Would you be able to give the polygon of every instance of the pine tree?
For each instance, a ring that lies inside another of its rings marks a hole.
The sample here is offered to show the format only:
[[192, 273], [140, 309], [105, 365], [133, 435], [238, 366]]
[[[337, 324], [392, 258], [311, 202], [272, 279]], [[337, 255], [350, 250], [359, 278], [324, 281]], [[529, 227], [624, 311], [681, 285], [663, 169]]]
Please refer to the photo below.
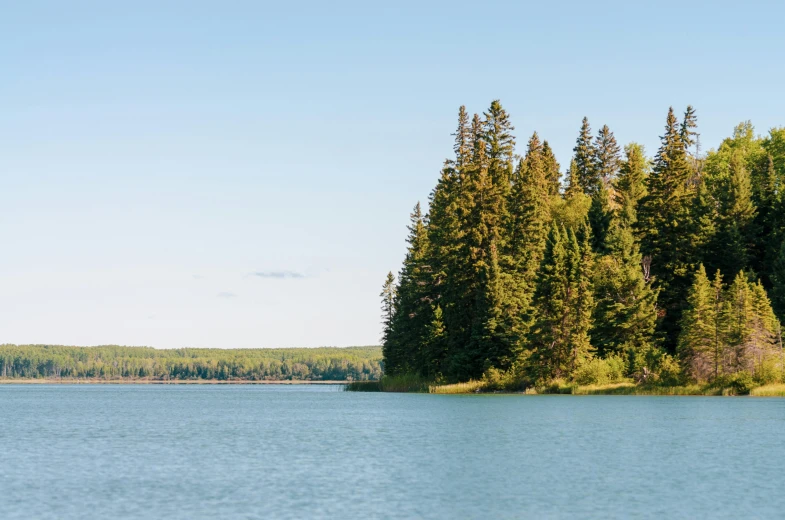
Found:
[[772, 264], [771, 272], [772, 290], [772, 301], [774, 309], [780, 320], [785, 320], [785, 241], [782, 241], [780, 248], [779, 253]]
[[513, 260], [513, 270], [524, 275], [524, 283], [529, 284], [533, 282], [535, 273], [541, 261], [550, 218], [548, 195], [548, 183], [546, 166], [543, 155], [543, 150], [536, 131], [529, 140], [526, 154], [515, 172], [509, 205], [510, 211], [510, 228], [508, 232], [510, 249], [509, 253]]
[[594, 170], [599, 182], [603, 183], [609, 189], [617, 179], [621, 165], [620, 149], [614, 135], [610, 130], [608, 126], [604, 125], [598, 133], [595, 142]]
[[591, 246], [592, 242], [591, 229], [585, 225], [581, 225], [574, 233], [570, 229], [567, 234], [571, 244], [570, 248], [573, 252], [571, 270], [573, 274], [572, 285], [572, 292], [575, 296], [574, 315], [570, 340], [571, 348], [571, 371], [575, 370], [588, 358], [592, 349], [590, 334], [595, 306], [594, 288], [592, 280], [594, 273], [594, 254]]
[[561, 180], [560, 166], [547, 140], [545, 140], [542, 145], [542, 152], [548, 195], [552, 197], [560, 194]]
[[570, 280], [568, 269], [567, 234], [565, 228], [553, 225], [550, 230], [545, 249], [543, 261], [538, 276], [535, 300], [538, 311], [536, 321], [530, 333], [530, 345], [535, 350], [533, 358], [538, 361], [538, 377], [542, 379], [563, 376], [567, 369], [566, 363], [569, 353], [569, 315], [571, 303]]
[[433, 312], [432, 301], [430, 297], [432, 272], [428, 263], [428, 238], [423, 215], [419, 202], [413, 210], [410, 219], [407, 254], [399, 277], [398, 298], [392, 329], [392, 344], [397, 345], [403, 359], [395, 368], [393, 373], [406, 372], [422, 373], [424, 366], [431, 364], [424, 358], [424, 349]]
[[536, 276], [542, 257], [550, 219], [549, 196], [549, 184], [543, 148], [536, 131], [529, 140], [526, 155], [519, 163], [513, 177], [513, 184], [508, 205], [510, 215], [508, 235], [508, 274], [505, 278], [506, 288], [504, 319], [511, 343], [519, 350], [530, 326], [531, 306]]
[[438, 304], [434, 309], [433, 314], [433, 318], [429, 326], [426, 339], [424, 362], [421, 372], [424, 377], [432, 379], [442, 376], [443, 364], [448, 354], [448, 349], [446, 333], [443, 318], [443, 313], [441, 308]]
[[592, 202], [589, 214], [589, 222], [592, 230], [593, 248], [596, 253], [603, 254], [607, 251], [606, 237], [613, 217], [613, 210], [615, 195], [614, 184], [619, 173], [620, 163], [620, 149], [611, 130], [606, 125], [601, 128], [595, 141], [593, 170], [596, 177], [591, 191]]
[[589, 230], [584, 225], [577, 234], [562, 227], [552, 226], [547, 243], [535, 295], [538, 311], [537, 318], [530, 334], [530, 345], [535, 350], [533, 357], [538, 364], [537, 377], [545, 379], [556, 377], [569, 377], [579, 365], [588, 358], [591, 347], [589, 333], [594, 303], [591, 279], [592, 263]]
[[382, 300], [382, 321], [383, 325], [382, 344], [385, 372], [391, 375], [397, 373], [403, 360], [404, 356], [395, 340], [395, 334], [393, 329], [395, 322], [395, 313], [398, 299], [395, 278], [392, 272], [389, 272], [387, 276], [380, 296]]
[[[681, 321], [681, 331], [678, 343], [678, 352], [684, 361], [688, 371], [695, 380], [705, 380], [718, 372], [719, 347], [720, 343], [717, 338], [718, 330], [718, 303], [719, 297], [708, 278], [704, 266], [700, 265], [687, 296], [687, 307], [684, 312]], [[721, 277], [719, 272], [714, 280], [721, 284]]]
[[644, 255], [651, 257], [651, 271], [660, 290], [658, 304], [665, 314], [660, 324], [665, 346], [670, 350], [675, 349], [681, 315], [689, 286], [689, 277], [697, 258], [697, 251], [700, 246], [693, 223], [691, 212], [695, 196], [695, 187], [692, 183], [694, 171], [687, 159], [686, 146], [672, 107], [667, 116], [665, 132], [661, 139], [661, 145], [655, 158], [652, 172], [648, 178], [648, 194], [642, 201], [639, 217], [639, 228], [642, 234], [641, 250]]
[[598, 190], [591, 196], [591, 204], [588, 215], [588, 219], [592, 232], [592, 247], [595, 252], [599, 254], [605, 254], [607, 251], [607, 236], [613, 216], [613, 210], [611, 206], [611, 194], [604, 183], [600, 183]]
[[396, 290], [395, 282], [395, 278], [392, 272], [389, 272], [387, 276], [380, 296], [382, 299], [382, 318], [383, 328], [382, 341], [385, 345], [390, 337], [393, 321]]
[[609, 254], [599, 259], [597, 265], [594, 284], [597, 303], [594, 314], [592, 334], [592, 341], [602, 357], [612, 354], [627, 356], [630, 360], [652, 347], [657, 314], [656, 307], [657, 293], [646, 278], [642, 266], [642, 259], [630, 226], [626, 225], [621, 221], [614, 221], [608, 237]]
[[736, 152], [730, 159], [728, 173], [714, 182], [712, 197], [716, 206], [715, 224], [716, 230], [706, 247], [705, 259], [707, 264], [714, 268], [730, 273], [735, 273], [748, 268], [751, 262], [755, 234], [753, 227], [756, 211], [752, 198], [750, 175], [744, 164], [744, 158]]
[[494, 100], [485, 115], [482, 137], [486, 145], [486, 156], [488, 160], [488, 172], [493, 186], [499, 197], [504, 198], [508, 195], [513, 168], [513, 161], [515, 141], [512, 131], [514, 130], [507, 113], [503, 108], [498, 100]]
[[625, 158], [620, 162], [619, 174], [614, 185], [615, 187], [616, 217], [623, 226], [632, 226], [636, 239], [640, 241], [640, 235], [637, 231], [638, 209], [640, 202], [647, 194], [646, 181], [648, 173], [648, 164], [643, 146], [635, 143], [625, 146]]
[[592, 195], [596, 192], [599, 187], [598, 176], [596, 170], [596, 152], [592, 137], [591, 130], [589, 123], [588, 118], [584, 117], [579, 135], [574, 148], [574, 165], [570, 167], [571, 182], [580, 187], [585, 194]]

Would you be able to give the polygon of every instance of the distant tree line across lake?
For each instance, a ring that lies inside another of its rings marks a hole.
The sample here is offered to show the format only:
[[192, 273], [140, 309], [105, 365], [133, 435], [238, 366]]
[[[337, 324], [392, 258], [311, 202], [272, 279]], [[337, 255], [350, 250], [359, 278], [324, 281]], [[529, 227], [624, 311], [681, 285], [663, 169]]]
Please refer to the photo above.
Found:
[[702, 153], [695, 109], [690, 106], [680, 115], [669, 109], [658, 149], [651, 158], [640, 144], [630, 143], [622, 148], [607, 125], [594, 134], [585, 117], [564, 175], [548, 142], [534, 132], [519, 155], [510, 116], [497, 100], [481, 115], [471, 116], [460, 107], [453, 154], [444, 162], [426, 213], [417, 203], [410, 220], [407, 253], [397, 277], [388, 273], [382, 292], [385, 376], [393, 377], [416, 376], [432, 381], [459, 382], [482, 379], [507, 382], [517, 388], [561, 380], [595, 384], [628, 378], [641, 382], [675, 384], [741, 377], [765, 383], [783, 381], [783, 349], [780, 322], [785, 316], [785, 128], [771, 128], [766, 135], [757, 135], [749, 122], [740, 123], [718, 148]]
[[363, 381], [380, 379], [381, 374], [381, 349], [377, 347], [258, 349], [202, 349], [198, 348], [160, 349], [141, 347], [108, 346], [86, 347], [40, 345], [0, 345], [0, 378], [85, 378], [118, 379], [251, 381], [280, 380], [320, 381], [331, 380]]

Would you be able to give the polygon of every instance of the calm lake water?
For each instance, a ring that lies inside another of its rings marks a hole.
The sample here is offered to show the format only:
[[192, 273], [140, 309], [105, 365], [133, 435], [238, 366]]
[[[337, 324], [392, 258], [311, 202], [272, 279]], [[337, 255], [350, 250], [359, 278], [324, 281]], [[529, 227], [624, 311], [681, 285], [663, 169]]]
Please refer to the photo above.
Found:
[[591, 396], [459, 396], [347, 393], [338, 387], [306, 386], [0, 386], [0, 513], [2, 519], [166, 518], [181, 519], [222, 518], [483, 518], [784, 518], [783, 468], [785, 464], [785, 399]]

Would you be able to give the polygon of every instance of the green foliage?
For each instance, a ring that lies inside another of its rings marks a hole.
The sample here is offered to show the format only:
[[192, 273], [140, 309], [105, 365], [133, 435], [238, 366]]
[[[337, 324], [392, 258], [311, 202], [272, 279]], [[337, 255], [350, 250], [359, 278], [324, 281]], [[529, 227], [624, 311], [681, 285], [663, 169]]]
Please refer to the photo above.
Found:
[[[459, 109], [453, 156], [445, 161], [425, 216], [417, 206], [411, 218], [406, 256], [396, 284], [390, 274], [382, 291], [386, 375], [419, 378], [447, 391], [514, 391], [555, 380], [592, 382], [588, 385], [557, 384], [558, 391], [603, 386], [603, 382], [629, 378], [638, 382], [634, 391], [663, 392], [664, 386], [700, 381], [697, 385], [680, 387], [679, 393], [739, 392], [741, 387], [708, 387], [709, 382], [746, 372], [758, 383], [777, 381], [783, 369], [779, 320], [785, 309], [785, 129], [772, 129], [767, 137], [756, 137], [750, 123], [744, 123], [705, 157], [701, 155], [695, 110], [689, 105], [680, 122], [671, 107], [658, 151], [651, 162], [640, 145], [632, 143], [621, 149], [607, 125], [593, 136], [587, 118], [583, 120], [562, 190], [559, 164], [549, 145], [533, 132], [522, 155], [516, 155], [511, 119], [498, 100], [481, 115], [469, 116], [464, 106]], [[719, 273], [711, 281], [702, 265], [726, 273], [732, 283], [727, 287]], [[633, 392], [620, 382], [613, 392]], [[447, 390], [443, 383], [462, 383]]]
[[642, 235], [641, 250], [644, 256], [652, 257], [651, 272], [659, 291], [659, 306], [663, 313], [660, 328], [666, 348], [674, 351], [691, 272], [694, 268], [700, 246], [698, 228], [695, 224], [693, 209], [697, 191], [695, 163], [690, 160], [687, 152], [690, 137], [689, 130], [694, 124], [694, 112], [689, 108], [681, 127], [672, 108], [668, 112], [664, 134], [661, 138], [661, 145], [654, 160], [652, 171], [648, 177], [647, 194], [641, 201], [638, 224]]
[[530, 337], [530, 348], [536, 353], [534, 357], [538, 378], [567, 377], [588, 357], [590, 349], [589, 330], [591, 326], [591, 316], [594, 306], [593, 289], [591, 280], [592, 258], [588, 229], [584, 226], [577, 233], [554, 225], [551, 229], [538, 279], [535, 295], [535, 303], [538, 313]]
[[381, 350], [377, 347], [274, 349], [196, 349], [190, 348], [169, 350], [140, 347], [107, 346], [93, 347], [82, 347], [39, 345], [0, 345], [0, 378], [73, 378], [183, 380], [261, 381], [270, 380], [350, 380], [358, 381], [375, 380], [381, 377]]
[[688, 297], [688, 308], [682, 319], [682, 330], [679, 342], [679, 350], [689, 374], [696, 381], [718, 380], [721, 376], [743, 372], [750, 374], [758, 373], [765, 379], [775, 365], [782, 372], [782, 352], [780, 342], [780, 324], [773, 312], [765, 290], [760, 283], [750, 283], [743, 271], [738, 273], [731, 285], [725, 289], [719, 270], [711, 284], [702, 265], [698, 271]]
[[618, 382], [624, 378], [625, 368], [625, 361], [621, 356], [611, 355], [605, 358], [592, 358], [581, 365], [574, 374], [573, 379], [577, 384], [582, 385], [607, 384]]

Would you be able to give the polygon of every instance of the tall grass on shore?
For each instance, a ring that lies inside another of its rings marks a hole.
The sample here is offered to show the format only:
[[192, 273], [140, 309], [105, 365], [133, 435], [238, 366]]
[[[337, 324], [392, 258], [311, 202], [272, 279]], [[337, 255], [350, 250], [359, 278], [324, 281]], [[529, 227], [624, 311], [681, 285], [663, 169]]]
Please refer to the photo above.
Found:
[[770, 385], [765, 385], [752, 389], [749, 394], [750, 396], [767, 397], [785, 397], [785, 384], [768, 384]]
[[481, 381], [469, 381], [469, 382], [444, 385], [433, 385], [429, 386], [429, 393], [436, 394], [469, 394], [482, 392], [485, 386], [485, 383]]
[[352, 382], [346, 385], [345, 390], [350, 391], [373, 392], [423, 393], [429, 393], [429, 382], [425, 379], [415, 375], [408, 374], [397, 376], [384, 376], [378, 381], [365, 381]]

